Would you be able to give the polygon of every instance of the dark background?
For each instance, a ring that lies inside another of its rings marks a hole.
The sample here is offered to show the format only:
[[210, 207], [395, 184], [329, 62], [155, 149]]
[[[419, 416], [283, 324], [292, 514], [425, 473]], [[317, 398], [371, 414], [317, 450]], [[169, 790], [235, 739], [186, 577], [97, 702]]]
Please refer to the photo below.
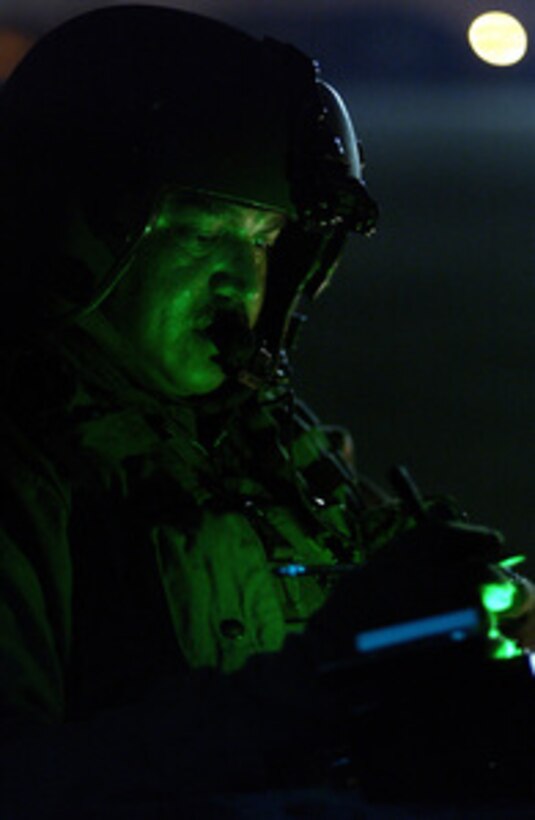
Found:
[[[380, 231], [372, 240], [353, 239], [333, 285], [314, 308], [295, 359], [300, 391], [324, 419], [348, 425], [354, 436], [359, 468], [383, 484], [392, 463], [407, 463], [424, 492], [451, 493], [461, 501], [473, 519], [503, 529], [513, 550], [530, 553], [530, 572], [535, 571], [535, 330], [534, 220], [535, 188], [535, 59], [532, 47], [522, 64], [498, 69], [480, 62], [469, 50], [464, 31], [477, 12], [495, 8], [497, 4], [470, 0], [270, 0], [217, 0], [166, 4], [193, 9], [240, 25], [258, 36], [265, 33], [293, 42], [321, 60], [325, 76], [343, 91], [366, 149], [368, 184], [382, 207]], [[11, 26], [32, 36], [85, 9], [109, 3], [32, 0], [5, 0], [0, 9], [0, 26]], [[505, 2], [498, 7], [517, 15], [535, 40], [535, 2]]]

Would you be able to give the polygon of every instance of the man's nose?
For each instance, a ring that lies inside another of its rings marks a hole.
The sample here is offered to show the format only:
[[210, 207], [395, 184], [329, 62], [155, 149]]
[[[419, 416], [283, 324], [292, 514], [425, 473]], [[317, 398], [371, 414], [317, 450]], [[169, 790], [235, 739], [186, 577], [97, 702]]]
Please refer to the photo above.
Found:
[[230, 245], [221, 252], [221, 258], [214, 267], [210, 282], [211, 291], [217, 298], [239, 307], [245, 311], [249, 325], [253, 326], [257, 319], [263, 300], [265, 272], [264, 264], [252, 243], [241, 242]]

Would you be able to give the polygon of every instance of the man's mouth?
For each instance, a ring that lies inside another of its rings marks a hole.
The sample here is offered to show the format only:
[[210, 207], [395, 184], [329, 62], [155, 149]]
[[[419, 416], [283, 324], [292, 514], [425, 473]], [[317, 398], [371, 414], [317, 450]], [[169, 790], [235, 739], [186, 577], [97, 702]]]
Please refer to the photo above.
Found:
[[242, 369], [250, 359], [254, 351], [255, 342], [254, 335], [248, 324], [247, 318], [244, 312], [223, 309], [215, 311], [212, 317], [207, 317], [206, 325], [202, 322], [199, 327], [200, 331], [214, 344], [218, 352], [214, 358], [225, 373], [232, 374]]

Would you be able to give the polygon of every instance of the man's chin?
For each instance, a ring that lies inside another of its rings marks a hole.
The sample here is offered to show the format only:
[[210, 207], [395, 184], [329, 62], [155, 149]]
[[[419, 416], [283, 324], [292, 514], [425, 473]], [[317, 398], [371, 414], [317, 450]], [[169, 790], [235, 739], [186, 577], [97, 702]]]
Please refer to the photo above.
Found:
[[180, 383], [176, 382], [175, 386], [177, 390], [182, 397], [207, 395], [217, 390], [226, 381], [226, 376], [223, 370], [216, 361], [211, 358], [207, 366], [196, 369], [192, 369], [187, 378], [181, 378]]
[[197, 368], [191, 367], [186, 371], [182, 368], [175, 370], [168, 368], [156, 368], [152, 370], [145, 369], [143, 375], [138, 371], [137, 375], [145, 388], [155, 392], [169, 399], [179, 399], [207, 395], [217, 390], [225, 382], [226, 378], [222, 368], [214, 361], [210, 361], [209, 363]]

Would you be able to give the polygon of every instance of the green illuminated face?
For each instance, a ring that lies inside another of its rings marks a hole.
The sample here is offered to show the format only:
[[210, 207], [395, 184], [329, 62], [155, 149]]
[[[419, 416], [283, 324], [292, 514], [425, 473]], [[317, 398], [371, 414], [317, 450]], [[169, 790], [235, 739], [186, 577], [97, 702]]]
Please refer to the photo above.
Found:
[[264, 301], [268, 250], [275, 242], [284, 224], [284, 217], [276, 213], [206, 198], [194, 204], [178, 200], [169, 195], [146, 232], [146, 237], [124, 278], [102, 307], [102, 311], [134, 354], [139, 378], [172, 398], [206, 394], [218, 388], [225, 379], [217, 343], [210, 337], [214, 318], [219, 311], [232, 311], [250, 328], [255, 327]]

